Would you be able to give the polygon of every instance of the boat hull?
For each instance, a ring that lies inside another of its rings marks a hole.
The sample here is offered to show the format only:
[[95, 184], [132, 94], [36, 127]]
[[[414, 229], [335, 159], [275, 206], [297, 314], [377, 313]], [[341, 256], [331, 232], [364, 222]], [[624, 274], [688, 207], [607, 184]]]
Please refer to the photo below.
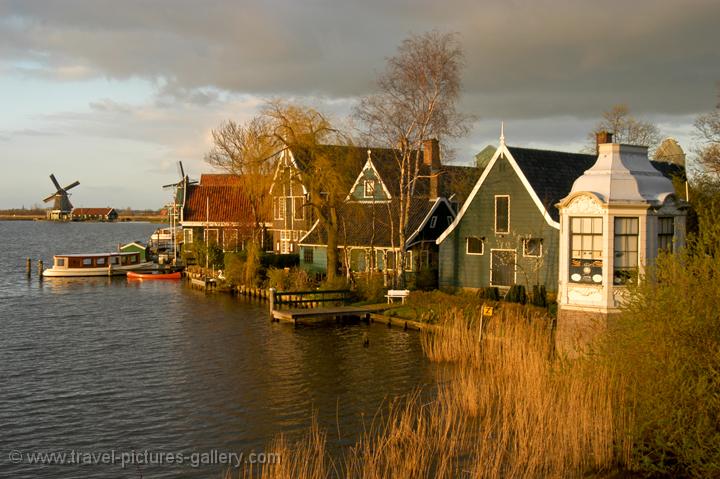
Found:
[[54, 268], [49, 268], [43, 271], [43, 277], [85, 277], [108, 276], [114, 276], [125, 275], [130, 271], [149, 268], [153, 266], [153, 262], [146, 262], [133, 265], [121, 266], [115, 266], [112, 268], [105, 267], [89, 268], [66, 268], [60, 269]]
[[176, 280], [181, 279], [181, 272], [165, 273], [143, 273], [131, 271], [127, 273], [127, 278], [130, 280]]

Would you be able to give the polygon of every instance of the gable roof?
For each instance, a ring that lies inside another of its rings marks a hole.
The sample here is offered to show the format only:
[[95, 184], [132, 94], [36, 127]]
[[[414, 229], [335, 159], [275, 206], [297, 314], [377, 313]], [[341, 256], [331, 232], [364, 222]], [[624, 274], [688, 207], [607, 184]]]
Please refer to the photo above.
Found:
[[187, 186], [186, 199], [183, 212], [183, 223], [192, 222], [200, 222], [238, 224], [252, 225], [254, 221], [250, 202], [241, 185], [241, 180], [237, 175], [227, 174], [202, 174], [200, 184], [191, 184]]
[[[352, 202], [344, 203], [338, 210], [338, 217], [347, 219], [339, 224], [338, 239], [339, 246], [357, 246], [366, 247], [370, 246], [388, 248], [393, 246], [392, 232], [398, 221], [394, 216], [399, 207], [398, 199], [390, 202], [378, 203], [366, 203]], [[436, 207], [438, 201], [430, 201], [426, 198], [413, 198], [411, 202], [406, 229], [409, 236], [420, 229], [426, 222], [427, 218]], [[317, 220], [310, 231], [298, 242], [302, 245], [327, 245], [327, 234], [323, 225]]]
[[101, 208], [72, 208], [72, 215], [100, 216], [106, 216], [110, 214], [115, 209], [110, 207], [105, 207]]
[[[437, 244], [441, 243], [457, 226], [499, 157], [505, 157], [523, 184], [541, 213], [550, 226], [559, 229], [559, 213], [556, 204], [569, 194], [576, 179], [595, 164], [598, 157], [594, 155], [515, 147], [509, 147], [502, 141], [460, 210], [454, 221], [438, 239]], [[681, 166], [652, 161], [652, 165], [665, 176], [682, 175], [684, 170]]]

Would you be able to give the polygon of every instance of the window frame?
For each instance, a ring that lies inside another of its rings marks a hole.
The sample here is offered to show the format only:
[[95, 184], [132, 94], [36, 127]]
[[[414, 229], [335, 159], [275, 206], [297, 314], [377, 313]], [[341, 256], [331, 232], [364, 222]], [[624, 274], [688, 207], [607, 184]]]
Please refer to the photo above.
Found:
[[[510, 218], [511, 206], [510, 195], [494, 195], [494, 229], [496, 234], [510, 234]], [[502, 230], [498, 229], [498, 199], [507, 199], [506, 230]]]
[[[482, 238], [473, 236], [469, 236], [467, 237], [466, 238], [466, 252], [465, 250], [466, 255], [473, 255], [480, 256], [484, 255], [484, 241]], [[472, 239], [476, 239], [479, 241], [480, 245], [480, 251], [479, 253], [475, 252], [470, 252], [470, 248], [469, 247], [471, 238]]]
[[[674, 216], [661, 216], [656, 220], [658, 221], [657, 236], [657, 247], [658, 252], [663, 251], [670, 253], [674, 252], [674, 242], [675, 220]], [[669, 220], [670, 226], [670, 231], [668, 232], [663, 230], [662, 226], [663, 220]]]
[[[613, 285], [620, 286], [632, 283], [639, 270], [640, 258], [640, 218], [636, 216], [617, 216], [613, 218], [614, 227], [613, 234]], [[636, 229], [636, 233], [618, 233], [618, 220], [635, 220]], [[635, 251], [629, 250], [621, 250], [617, 247], [618, 239], [632, 238], [635, 237]], [[618, 258], [621, 258], [623, 254], [629, 253], [635, 253], [635, 258], [634, 265], [628, 266], [618, 267]], [[618, 255], [620, 251], [622, 254]]]
[[[517, 284], [517, 272], [518, 268], [517, 259], [517, 251], [514, 249], [492, 248], [490, 251], [490, 285], [500, 287], [510, 287], [515, 284]], [[511, 285], [506, 285], [498, 284], [494, 282], [493, 273], [493, 252], [508, 252], [513, 254], [514, 263], [513, 274], [513, 281]]]
[[437, 219], [438, 219], [437, 215], [433, 215], [430, 220], [429, 227], [431, 229], [435, 228], [437, 224]]
[[[604, 283], [603, 270], [605, 266], [603, 259], [604, 247], [604, 220], [602, 216], [570, 216], [569, 221], [569, 240], [568, 249], [569, 253], [568, 270], [568, 281], [577, 284], [590, 284], [599, 285]], [[590, 228], [589, 232], [585, 231], [585, 225], [584, 220], [589, 220]], [[590, 241], [590, 249], [586, 249], [582, 246], [586, 241]], [[582, 227], [577, 230], [574, 226], [576, 219]], [[595, 232], [595, 226], [599, 223], [599, 232]], [[599, 249], [595, 249], [595, 240], [597, 240]], [[590, 252], [590, 257], [584, 257], [586, 252]], [[573, 275], [578, 275], [580, 279], [573, 279]], [[600, 282], [596, 281], [599, 274]], [[579, 245], [579, 249], [574, 247]], [[579, 254], [575, 254], [576, 250]]]
[[314, 262], [314, 248], [312, 247], [303, 247], [303, 262], [307, 264], [313, 264]]
[[[373, 198], [375, 195], [376, 187], [375, 182], [376, 184], [376, 180], [372, 179], [365, 179], [363, 182], [363, 197], [366, 198]], [[370, 186], [371, 190], [369, 194], [368, 193], [368, 186]]]
[[[528, 238], [523, 238], [523, 257], [536, 258], [541, 258], [543, 255], [543, 238], [526, 237]], [[529, 254], [527, 245], [531, 241], [538, 241], [538, 254]]]
[[[304, 210], [304, 197], [293, 197], [293, 219], [297, 221], [301, 221], [305, 219]], [[298, 216], [298, 212], [301, 214]]]

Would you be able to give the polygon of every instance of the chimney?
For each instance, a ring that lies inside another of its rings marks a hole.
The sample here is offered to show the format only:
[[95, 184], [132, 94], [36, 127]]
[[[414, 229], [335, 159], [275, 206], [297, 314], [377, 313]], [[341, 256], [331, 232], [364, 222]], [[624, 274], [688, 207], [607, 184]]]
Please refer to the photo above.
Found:
[[441, 166], [438, 140], [433, 138], [434, 139], [428, 139], [423, 141], [423, 162], [425, 165], [430, 167], [430, 189], [429, 193], [430, 199], [436, 199], [439, 195], [439, 177]]
[[613, 134], [607, 131], [601, 131], [596, 133], [596, 155], [599, 154], [599, 145], [604, 144], [612, 143], [612, 140]]

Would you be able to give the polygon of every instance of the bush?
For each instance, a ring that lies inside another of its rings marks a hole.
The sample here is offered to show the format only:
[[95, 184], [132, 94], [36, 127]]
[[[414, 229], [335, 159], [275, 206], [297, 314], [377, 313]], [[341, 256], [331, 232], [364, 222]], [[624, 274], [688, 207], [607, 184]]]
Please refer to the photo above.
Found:
[[498, 287], [486, 287], [479, 291], [478, 296], [481, 299], [486, 299], [492, 301], [499, 301], [501, 298], [500, 293]]
[[267, 271], [267, 287], [276, 289], [279, 291], [306, 291], [315, 287], [306, 271], [298, 268], [284, 269], [280, 269], [271, 267]]
[[544, 285], [533, 285], [533, 292], [531, 300], [531, 304], [540, 307], [547, 307], [548, 303], [547, 298], [547, 294], [546, 289]]
[[385, 298], [384, 297], [386, 291], [382, 274], [372, 274], [370, 273], [359, 278], [356, 283], [357, 285], [357, 293], [360, 300], [375, 303], [383, 302]]
[[235, 286], [244, 284], [245, 270], [245, 262], [238, 253], [226, 253], [224, 260], [225, 267], [224, 270], [224, 275], [228, 283]]
[[527, 300], [527, 296], [525, 288], [523, 285], [518, 285], [516, 284], [511, 287], [504, 298], [506, 302], [517, 303], [522, 304], [526, 304]]
[[437, 289], [438, 283], [438, 269], [422, 269], [416, 273], [415, 280], [415, 288], [419, 290], [425, 291], [429, 291]]

